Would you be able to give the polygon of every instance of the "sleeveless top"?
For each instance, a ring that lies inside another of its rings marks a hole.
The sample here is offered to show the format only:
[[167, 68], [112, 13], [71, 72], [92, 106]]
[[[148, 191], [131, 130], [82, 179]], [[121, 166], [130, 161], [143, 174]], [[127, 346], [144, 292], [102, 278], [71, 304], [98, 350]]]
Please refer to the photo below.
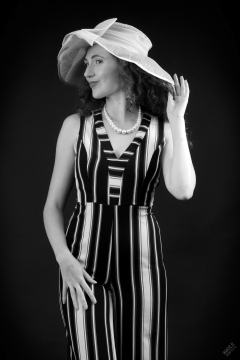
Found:
[[101, 109], [93, 111], [92, 116], [80, 119], [80, 127], [78, 135], [74, 145], [75, 159], [75, 178], [77, 193], [77, 202], [84, 204], [90, 202], [99, 203], [109, 205], [130, 205], [147, 206], [152, 207], [156, 188], [159, 184], [161, 172], [161, 157], [162, 149], [165, 145], [165, 140], [163, 134], [163, 122], [156, 117], [144, 112], [141, 124], [132, 142], [118, 159], [115, 154], [103, 122]]

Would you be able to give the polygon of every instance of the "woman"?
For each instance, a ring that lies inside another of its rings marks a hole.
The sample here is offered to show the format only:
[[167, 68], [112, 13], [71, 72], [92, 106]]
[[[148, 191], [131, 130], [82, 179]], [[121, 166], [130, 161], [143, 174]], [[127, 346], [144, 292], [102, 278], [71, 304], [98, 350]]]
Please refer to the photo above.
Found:
[[[159, 227], [151, 210], [155, 189], [159, 182], [161, 167], [167, 190], [178, 199], [188, 199], [192, 196], [195, 185], [195, 174], [189, 150], [185, 127], [184, 115], [190, 93], [187, 81], [174, 75], [174, 79], [146, 54], [152, 45], [147, 36], [134, 27], [116, 22], [116, 18], [103, 22], [93, 29], [85, 29], [68, 34], [64, 39], [58, 58], [59, 76], [66, 84], [75, 86], [80, 90], [78, 113], [70, 116], [64, 121], [57, 143], [55, 163], [49, 191], [44, 210], [44, 221], [47, 234], [60, 268], [60, 305], [67, 338], [68, 359], [167, 360], [167, 285]], [[63, 211], [75, 177], [77, 201], [65, 235], [64, 230]]]

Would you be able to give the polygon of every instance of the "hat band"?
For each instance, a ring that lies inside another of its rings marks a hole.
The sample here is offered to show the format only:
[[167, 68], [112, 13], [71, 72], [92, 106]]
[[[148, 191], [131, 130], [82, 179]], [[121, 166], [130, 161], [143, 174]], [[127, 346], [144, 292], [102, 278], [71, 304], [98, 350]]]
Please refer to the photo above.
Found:
[[146, 45], [141, 36], [132, 31], [128, 29], [127, 30], [123, 29], [118, 29], [117, 31], [112, 29], [108, 29], [103, 35], [99, 34], [96, 30], [94, 32], [87, 29], [83, 29], [72, 33], [68, 35], [66, 40], [64, 44], [66, 46], [69, 41], [70, 43], [72, 36], [70, 35], [75, 35], [80, 38], [84, 39], [86, 41], [92, 46], [96, 40], [104, 39], [107, 41], [111, 42], [112, 45], [119, 46], [129, 51], [139, 54], [147, 56], [149, 48], [151, 47], [151, 43]]

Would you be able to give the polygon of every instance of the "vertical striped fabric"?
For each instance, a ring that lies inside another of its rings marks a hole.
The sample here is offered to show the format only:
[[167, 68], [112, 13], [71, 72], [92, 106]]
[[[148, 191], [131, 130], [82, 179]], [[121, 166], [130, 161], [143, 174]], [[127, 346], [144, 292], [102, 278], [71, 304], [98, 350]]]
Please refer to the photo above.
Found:
[[164, 145], [163, 136], [163, 123], [154, 117], [144, 112], [140, 127], [133, 141], [120, 157], [116, 157], [103, 123], [101, 110], [96, 110], [90, 118], [81, 119], [79, 133], [75, 145], [75, 177], [77, 193], [76, 206], [69, 222], [66, 234], [68, 247], [86, 270], [98, 283], [89, 285], [98, 301], [94, 306], [85, 294], [89, 306], [87, 311], [80, 309], [76, 312], [68, 292], [66, 305], [61, 303], [62, 279], [60, 274], [60, 307], [66, 333], [68, 360], [168, 360], [167, 317], [167, 280], [163, 259], [160, 229], [151, 209], [153, 204], [155, 190], [159, 182], [161, 170], [161, 150]]

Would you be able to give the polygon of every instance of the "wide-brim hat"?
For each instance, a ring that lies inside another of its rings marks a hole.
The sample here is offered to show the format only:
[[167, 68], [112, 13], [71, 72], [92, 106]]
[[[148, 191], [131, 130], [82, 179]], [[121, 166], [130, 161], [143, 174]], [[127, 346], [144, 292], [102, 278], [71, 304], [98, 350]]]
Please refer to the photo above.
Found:
[[163, 69], [153, 59], [148, 56], [148, 51], [152, 48], [152, 44], [150, 40], [143, 32], [132, 26], [116, 22], [117, 18], [113, 18], [102, 22], [93, 29], [84, 29], [72, 32], [66, 35], [63, 40], [62, 47], [58, 55], [58, 72], [60, 78], [65, 84], [80, 87], [83, 80], [85, 69], [84, 58], [89, 47], [95, 43], [101, 46], [113, 55], [121, 59], [131, 62], [135, 64], [148, 73], [173, 85], [175, 84], [171, 76]]

